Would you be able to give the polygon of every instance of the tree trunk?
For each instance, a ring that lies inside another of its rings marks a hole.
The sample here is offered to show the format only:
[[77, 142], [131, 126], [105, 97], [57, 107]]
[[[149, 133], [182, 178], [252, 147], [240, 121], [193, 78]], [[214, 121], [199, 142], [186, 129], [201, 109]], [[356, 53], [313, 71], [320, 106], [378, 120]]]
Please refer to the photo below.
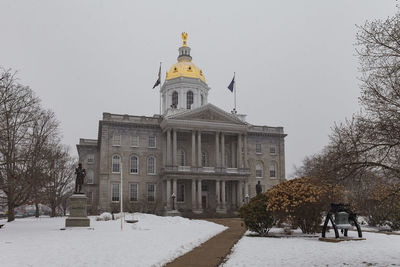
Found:
[[8, 222], [14, 221], [15, 220], [14, 209], [15, 206], [13, 202], [9, 202], [8, 205]]
[[35, 212], [35, 216], [37, 219], [40, 215], [39, 208], [39, 204], [37, 203], [35, 203], [35, 208], [36, 208]]
[[56, 206], [53, 206], [52, 204], [51, 209], [51, 213], [50, 217], [55, 217], [56, 215]]

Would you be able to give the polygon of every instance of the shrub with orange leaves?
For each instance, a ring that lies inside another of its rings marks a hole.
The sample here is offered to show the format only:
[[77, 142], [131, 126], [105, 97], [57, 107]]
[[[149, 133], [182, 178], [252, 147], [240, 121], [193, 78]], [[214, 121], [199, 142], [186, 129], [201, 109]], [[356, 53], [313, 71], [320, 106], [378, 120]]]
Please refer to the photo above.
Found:
[[275, 218], [282, 222], [287, 222], [294, 228], [299, 227], [303, 233], [312, 233], [319, 232], [322, 219], [322, 213], [328, 210], [330, 203], [339, 201], [342, 195], [343, 189], [344, 188], [319, 180], [303, 177], [282, 182], [270, 189], [266, 192], [268, 200], [266, 204], [267, 205], [267, 209], [273, 213]]

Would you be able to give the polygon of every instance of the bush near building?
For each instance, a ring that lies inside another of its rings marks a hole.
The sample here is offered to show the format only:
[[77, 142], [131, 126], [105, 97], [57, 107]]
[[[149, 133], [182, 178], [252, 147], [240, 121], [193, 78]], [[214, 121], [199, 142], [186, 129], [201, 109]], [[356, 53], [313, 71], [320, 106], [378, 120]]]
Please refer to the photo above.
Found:
[[272, 212], [274, 217], [282, 223], [283, 222], [289, 223], [294, 228], [299, 227], [303, 233], [312, 233], [319, 232], [321, 227], [323, 213], [327, 211], [331, 202], [338, 202], [340, 199], [343, 191], [342, 187], [332, 185], [326, 182], [314, 179], [304, 177], [282, 182], [268, 190], [266, 193], [268, 200], [266, 204], [268, 210]]
[[270, 230], [274, 224], [274, 219], [271, 212], [266, 209], [267, 196], [264, 194], [259, 194], [251, 199], [249, 203], [242, 206], [239, 210], [239, 216], [243, 219], [246, 226], [249, 230], [257, 233], [262, 236], [267, 235]]
[[372, 226], [389, 226], [393, 230], [400, 230], [400, 184], [393, 184], [387, 183], [377, 185], [372, 192], [369, 200], [367, 201], [369, 209], [368, 212], [368, 224]]

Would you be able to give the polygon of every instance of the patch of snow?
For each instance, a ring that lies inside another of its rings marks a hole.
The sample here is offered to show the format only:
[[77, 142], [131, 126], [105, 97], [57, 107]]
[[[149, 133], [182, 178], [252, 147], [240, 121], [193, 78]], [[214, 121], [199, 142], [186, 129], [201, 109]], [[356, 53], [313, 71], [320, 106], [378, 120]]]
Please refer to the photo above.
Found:
[[[315, 238], [276, 238], [254, 237], [244, 236], [234, 247], [232, 253], [228, 258], [228, 261], [223, 265], [224, 267], [237, 266], [327, 266], [364, 266], [368, 265], [379, 266], [400, 265], [400, 236], [364, 232], [362, 236], [367, 239], [363, 241], [346, 241], [335, 243], [322, 242]], [[355, 231], [351, 231], [348, 236], [357, 236]]]
[[92, 229], [84, 228], [68, 228], [63, 231], [59, 230], [65, 226], [65, 217], [51, 218], [30, 218], [18, 219], [14, 222], [8, 223], [0, 230], [0, 260], [1, 266], [11, 267], [30, 266], [50, 267], [57, 266], [61, 267], [66, 266], [161, 266], [191, 250], [215, 235], [225, 230], [225, 226], [201, 220], [191, 220], [180, 217], [163, 217], [147, 214], [140, 214], [136, 213], [132, 216], [128, 214], [126, 218], [132, 217], [139, 222], [132, 224], [124, 223], [124, 230], [120, 231], [120, 220], [96, 221], [94, 217], [90, 217]]

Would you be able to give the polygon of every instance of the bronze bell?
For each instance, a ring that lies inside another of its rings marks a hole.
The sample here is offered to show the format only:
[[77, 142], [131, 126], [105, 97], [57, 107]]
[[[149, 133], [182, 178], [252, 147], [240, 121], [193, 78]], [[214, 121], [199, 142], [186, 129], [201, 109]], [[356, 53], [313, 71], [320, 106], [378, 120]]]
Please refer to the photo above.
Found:
[[347, 212], [341, 211], [343, 212], [339, 212], [335, 213], [335, 223], [338, 229], [351, 229], [352, 227], [352, 226], [349, 222], [349, 215]]

